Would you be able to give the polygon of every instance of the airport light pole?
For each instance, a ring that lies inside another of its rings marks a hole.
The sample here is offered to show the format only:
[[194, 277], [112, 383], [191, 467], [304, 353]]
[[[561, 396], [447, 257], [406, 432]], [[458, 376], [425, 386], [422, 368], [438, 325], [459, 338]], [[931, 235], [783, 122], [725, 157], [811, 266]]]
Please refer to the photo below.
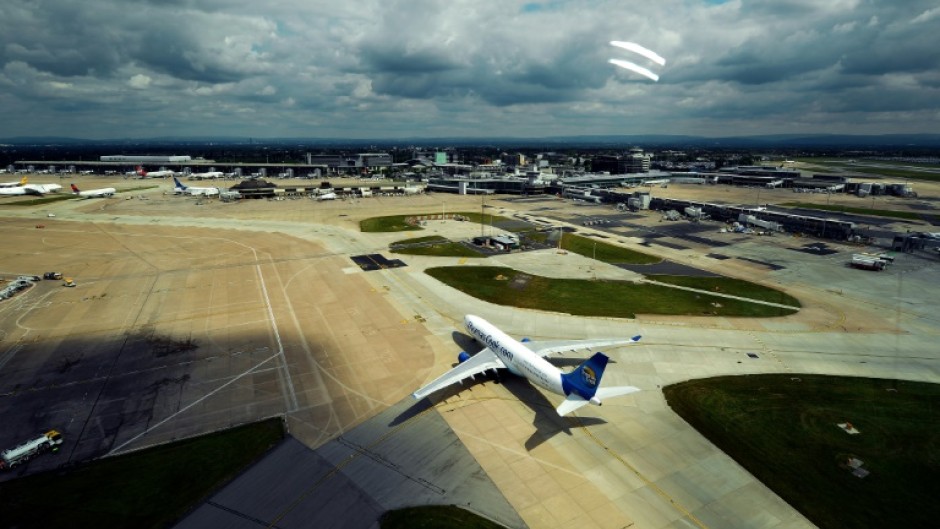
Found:
[[592, 259], [595, 261], [592, 264], [593, 280], [597, 281], [596, 280], [596, 247], [597, 243], [596, 240], [593, 244], [593, 248]]

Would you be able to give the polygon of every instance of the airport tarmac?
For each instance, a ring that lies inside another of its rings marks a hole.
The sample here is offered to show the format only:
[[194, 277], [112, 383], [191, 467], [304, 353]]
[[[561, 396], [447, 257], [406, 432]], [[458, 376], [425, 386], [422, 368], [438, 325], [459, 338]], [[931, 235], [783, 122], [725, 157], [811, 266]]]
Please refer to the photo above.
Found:
[[[2, 335], [0, 399], [15, 413], [0, 441], [9, 446], [47, 426], [64, 429], [72, 461], [132, 449], [279, 413], [286, 414], [292, 435], [312, 449], [322, 447], [409, 398], [408, 394], [455, 362], [464, 313], [480, 314], [514, 336], [536, 339], [644, 335], [639, 345], [606, 351], [613, 360], [604, 382], [639, 386], [643, 392], [579, 411], [578, 417], [557, 418], [552, 409], [556, 400], [518, 381], [480, 382], [447, 396], [429, 413], [438, 413], [528, 527], [560, 527], [587, 520], [600, 527], [808, 527], [812, 525], [679, 419], [666, 405], [659, 388], [668, 383], [714, 375], [760, 373], [825, 373], [938, 382], [936, 262], [905, 254], [882, 274], [850, 269], [844, 263], [856, 247], [828, 242], [835, 253], [820, 256], [804, 250], [811, 240], [785, 236], [766, 238], [695, 229], [693, 240], [672, 235], [646, 236], [661, 229], [658, 213], [622, 214], [608, 206], [586, 206], [549, 198], [527, 202], [486, 198], [492, 207], [562, 223], [702, 270], [745, 278], [788, 290], [804, 304], [796, 316], [770, 319], [640, 316], [635, 320], [589, 318], [493, 306], [441, 285], [421, 271], [428, 266], [481, 264], [468, 259], [389, 255], [387, 244], [412, 234], [359, 234], [357, 220], [376, 215], [479, 210], [480, 197], [429, 195], [316, 203], [309, 200], [218, 202], [171, 196], [153, 189], [139, 193], [147, 198], [70, 201], [31, 208], [0, 207], [5, 234], [3, 273], [38, 273], [57, 268], [74, 275], [80, 286], [69, 290], [47, 281], [0, 307]], [[571, 254], [545, 251], [535, 254], [510, 254], [485, 260], [533, 272], [584, 277], [590, 273], [636, 275]], [[406, 267], [364, 273], [347, 256], [374, 253], [404, 260]], [[423, 234], [479, 234], [479, 224], [430, 220]], [[52, 456], [35, 460], [22, 473], [61, 465]], [[618, 222], [585, 228], [578, 219], [595, 215]], [[568, 366], [587, 356], [587, 352], [562, 359]]]

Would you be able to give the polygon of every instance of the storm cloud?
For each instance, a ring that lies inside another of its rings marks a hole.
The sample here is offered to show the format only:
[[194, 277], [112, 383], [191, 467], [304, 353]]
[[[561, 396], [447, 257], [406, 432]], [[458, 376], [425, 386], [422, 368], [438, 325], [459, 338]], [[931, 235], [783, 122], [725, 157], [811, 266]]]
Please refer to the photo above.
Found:
[[[700, 0], [492, 2], [461, 0], [270, 1], [224, 0], [129, 1], [9, 0], [0, 5], [0, 137], [46, 135], [97, 138], [206, 135], [343, 137], [482, 136], [525, 136], [662, 133], [715, 135], [775, 133], [862, 133], [935, 132], [940, 126], [940, 55], [935, 52], [940, 10], [933, 1], [841, 0]], [[642, 43], [668, 60], [651, 68], [660, 78], [658, 83], [607, 62], [611, 59], [644, 61], [632, 53], [609, 46], [610, 40]]]

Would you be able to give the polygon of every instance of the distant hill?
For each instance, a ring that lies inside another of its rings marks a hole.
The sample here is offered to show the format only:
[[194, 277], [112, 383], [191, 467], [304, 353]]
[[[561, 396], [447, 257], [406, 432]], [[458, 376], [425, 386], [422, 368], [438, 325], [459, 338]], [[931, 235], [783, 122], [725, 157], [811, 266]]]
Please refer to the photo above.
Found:
[[369, 139], [284, 137], [280, 138], [251, 138], [226, 136], [212, 137], [164, 137], [127, 139], [93, 140], [65, 137], [17, 137], [0, 139], [0, 144], [18, 146], [136, 146], [237, 145], [350, 146], [407, 146], [412, 145], [445, 146], [558, 147], [563, 146], [606, 147], [628, 146], [655, 147], [745, 148], [751, 149], [772, 148], [889, 148], [893, 147], [940, 148], [940, 134], [835, 135], [831, 134], [787, 134], [717, 137], [678, 135], [652, 135], [586, 135], [539, 137], [453, 137], [373, 138]]

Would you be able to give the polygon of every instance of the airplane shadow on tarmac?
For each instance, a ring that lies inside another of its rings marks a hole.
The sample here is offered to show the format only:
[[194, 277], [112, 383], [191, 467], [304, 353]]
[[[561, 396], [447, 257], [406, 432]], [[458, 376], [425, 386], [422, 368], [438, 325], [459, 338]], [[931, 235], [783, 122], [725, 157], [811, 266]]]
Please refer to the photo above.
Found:
[[[512, 375], [506, 370], [500, 370], [498, 374], [489, 373], [478, 375], [476, 381], [494, 380], [495, 384], [501, 384], [517, 399], [528, 407], [534, 412], [533, 425], [536, 429], [525, 442], [526, 451], [531, 451], [559, 433], [572, 435], [571, 428], [607, 424], [604, 419], [585, 417], [558, 416], [553, 405], [544, 394], [534, 387], [526, 379]], [[428, 397], [416, 402], [393, 419], [389, 426], [397, 426], [427, 411], [434, 405]], [[460, 349], [473, 355], [482, 350], [482, 346], [466, 334], [455, 331], [451, 334], [454, 342]], [[460, 384], [455, 384], [436, 393], [434, 402], [441, 402], [463, 391], [472, 391], [473, 379]], [[552, 358], [551, 363], [560, 367], [576, 367], [585, 360], [581, 358]]]
[[569, 436], [573, 435], [571, 429], [579, 427], [606, 424], [605, 420], [599, 418], [585, 417], [559, 416], [555, 410], [556, 406], [540, 391], [525, 379], [511, 375], [503, 379], [503, 386], [519, 400], [533, 411], [533, 425], [536, 429], [525, 442], [526, 451], [531, 451], [561, 432]]

